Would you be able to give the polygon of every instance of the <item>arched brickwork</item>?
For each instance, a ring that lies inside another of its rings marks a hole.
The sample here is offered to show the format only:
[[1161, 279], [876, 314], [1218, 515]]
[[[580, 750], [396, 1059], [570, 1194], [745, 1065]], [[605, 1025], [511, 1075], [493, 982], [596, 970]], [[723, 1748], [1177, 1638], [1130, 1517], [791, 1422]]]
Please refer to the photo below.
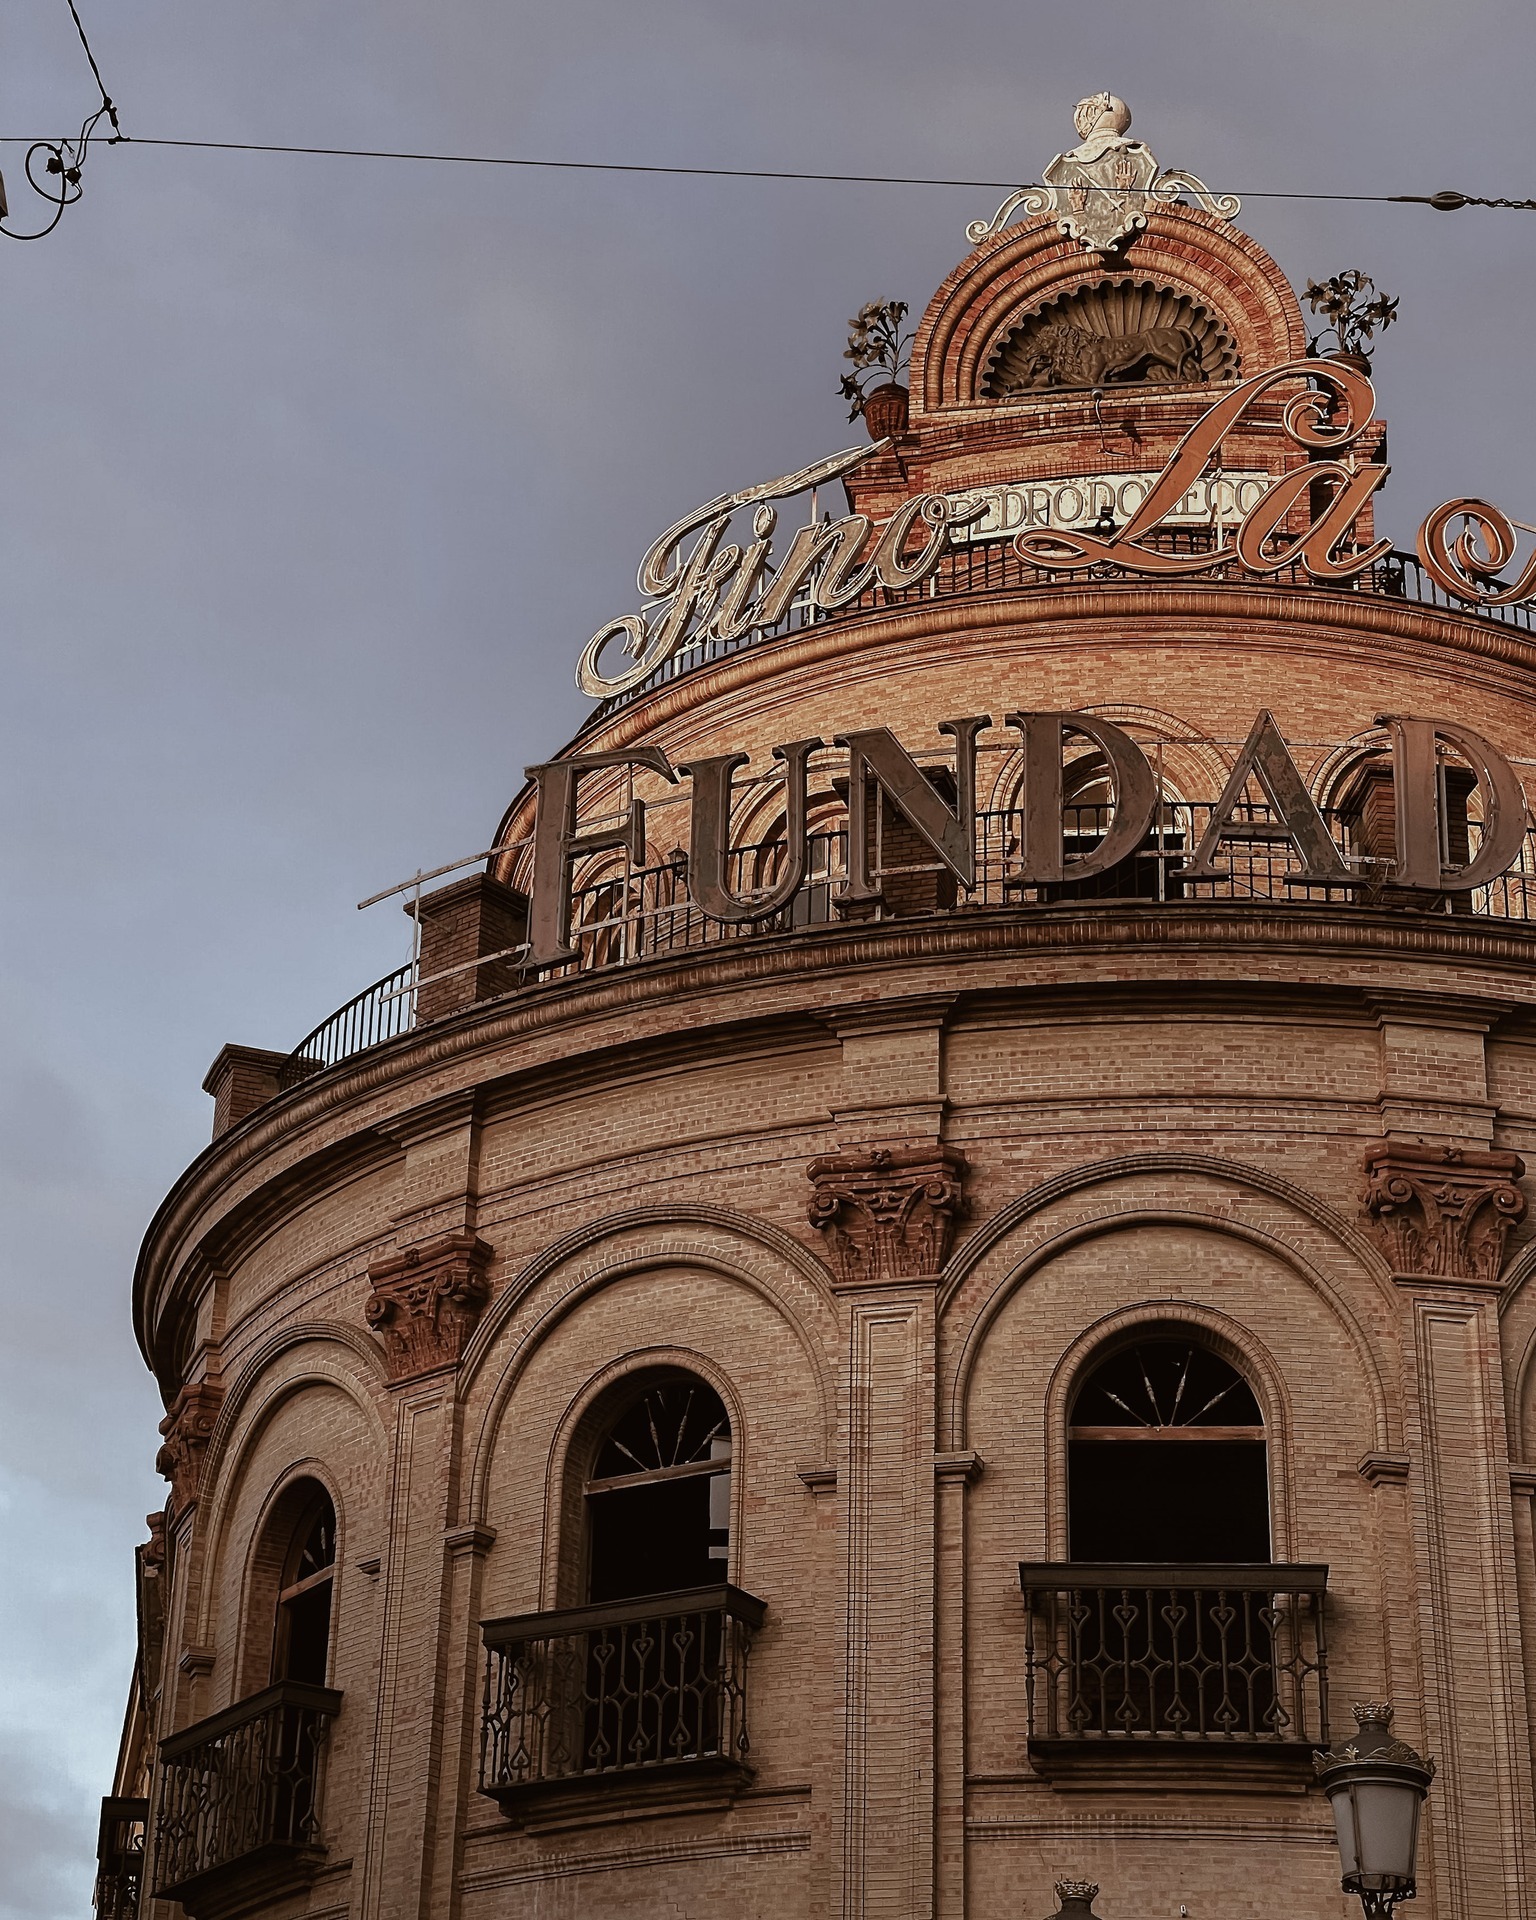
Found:
[[1021, 314], [1060, 294], [1122, 274], [1188, 291], [1219, 316], [1236, 341], [1244, 374], [1300, 356], [1306, 349], [1306, 332], [1294, 291], [1274, 260], [1244, 232], [1201, 210], [1180, 207], [1150, 215], [1146, 228], [1107, 266], [1100, 256], [1063, 237], [1052, 220], [1041, 218], [1006, 228], [973, 250], [951, 273], [930, 301], [917, 331], [910, 365], [913, 416], [978, 404], [987, 363], [1000, 338]]

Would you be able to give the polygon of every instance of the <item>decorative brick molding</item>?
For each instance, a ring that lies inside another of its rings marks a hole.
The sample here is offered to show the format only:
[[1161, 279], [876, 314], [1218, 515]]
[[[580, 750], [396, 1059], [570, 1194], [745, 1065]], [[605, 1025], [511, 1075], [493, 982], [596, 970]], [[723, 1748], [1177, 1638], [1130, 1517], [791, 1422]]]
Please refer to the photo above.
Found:
[[383, 1339], [391, 1383], [406, 1381], [459, 1365], [468, 1336], [491, 1293], [484, 1271], [493, 1257], [493, 1249], [470, 1231], [450, 1234], [369, 1265], [372, 1291], [364, 1309], [367, 1323]]
[[1524, 1162], [1513, 1152], [1434, 1147], [1397, 1141], [1380, 1141], [1367, 1150], [1365, 1204], [1396, 1272], [1495, 1285], [1501, 1272], [1508, 1230], [1525, 1216], [1527, 1204], [1516, 1183], [1525, 1173]]
[[170, 1511], [177, 1516], [197, 1501], [204, 1455], [223, 1396], [223, 1388], [217, 1381], [207, 1379], [184, 1386], [158, 1429], [164, 1440], [156, 1459], [156, 1470], [171, 1483]]
[[1411, 1463], [1409, 1455], [1372, 1452], [1362, 1456], [1357, 1469], [1361, 1477], [1372, 1487], [1385, 1485], [1406, 1486], [1410, 1477]]
[[936, 1144], [920, 1148], [876, 1148], [867, 1152], [824, 1157], [813, 1162], [807, 1172], [816, 1189], [808, 1211], [811, 1224], [824, 1233], [839, 1281], [849, 1287], [902, 1281], [939, 1273], [947, 1256], [955, 1220], [963, 1210], [962, 1182], [967, 1163], [958, 1151]]

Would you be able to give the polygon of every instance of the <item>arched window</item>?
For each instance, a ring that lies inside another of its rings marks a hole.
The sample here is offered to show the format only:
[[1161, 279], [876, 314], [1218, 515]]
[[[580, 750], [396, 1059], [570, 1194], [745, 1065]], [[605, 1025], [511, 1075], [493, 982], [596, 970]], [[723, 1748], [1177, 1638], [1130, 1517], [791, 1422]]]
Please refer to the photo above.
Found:
[[722, 1583], [727, 1579], [732, 1445], [729, 1417], [717, 1392], [695, 1376], [677, 1373], [650, 1380], [623, 1398], [600, 1439], [585, 1487], [587, 1599], [596, 1602], [644, 1597]]
[[284, 1488], [261, 1531], [253, 1561], [247, 1620], [245, 1668], [247, 1690], [254, 1692], [268, 1684], [288, 1680], [324, 1687], [328, 1677], [336, 1551], [336, 1514], [330, 1495], [318, 1481], [306, 1477]]
[[1227, 1360], [1189, 1336], [1170, 1329], [1119, 1347], [1090, 1371], [1073, 1400], [1069, 1432], [1069, 1550], [1072, 1561], [1262, 1563], [1270, 1559], [1268, 1472], [1263, 1416], [1250, 1385]]
[[272, 1678], [296, 1680], [324, 1686], [327, 1678], [335, 1562], [335, 1512], [329, 1496], [321, 1491], [296, 1529], [282, 1587], [279, 1592]]

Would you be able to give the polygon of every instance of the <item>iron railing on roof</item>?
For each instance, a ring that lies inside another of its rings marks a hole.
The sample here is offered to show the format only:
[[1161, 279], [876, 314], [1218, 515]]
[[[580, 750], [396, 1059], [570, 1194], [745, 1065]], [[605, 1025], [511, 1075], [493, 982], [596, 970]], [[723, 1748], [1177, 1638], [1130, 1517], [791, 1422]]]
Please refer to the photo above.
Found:
[[371, 1046], [409, 1030], [414, 1022], [414, 967], [408, 962], [364, 989], [327, 1018], [299, 1043], [279, 1070], [279, 1088], [284, 1091], [314, 1073]]
[[[1360, 878], [1345, 886], [1299, 884], [1297, 856], [1284, 835], [1261, 837], [1271, 812], [1259, 804], [1239, 809], [1238, 820], [1261, 836], [1223, 843], [1221, 878], [1192, 880], [1185, 873], [1215, 804], [1168, 798], [1158, 810], [1156, 826], [1132, 854], [1105, 872], [1052, 885], [1021, 886], [1016, 878], [1023, 835], [1022, 816], [1014, 809], [985, 811], [976, 817], [977, 881], [971, 892], [959, 891], [930, 865], [883, 866], [878, 843], [873, 866], [892, 896], [892, 904], [845, 909], [837, 898], [847, 879], [847, 832], [826, 829], [810, 833], [804, 881], [786, 906], [756, 922], [730, 924], [703, 913], [688, 893], [686, 858], [618, 872], [572, 890], [573, 960], [519, 976], [521, 986], [809, 929], [933, 912], [1060, 904], [1073, 901], [1185, 903], [1237, 902], [1327, 905], [1343, 913], [1380, 906], [1465, 918], [1536, 924], [1536, 829], [1528, 830], [1520, 859], [1508, 872], [1472, 892], [1409, 896], [1391, 889], [1385, 864], [1361, 858], [1355, 820], [1328, 809], [1322, 813], [1342, 850], [1361, 860]], [[405, 965], [355, 996], [300, 1043], [279, 1072], [283, 1088], [413, 1026], [413, 970]], [[771, 838], [730, 852], [727, 882], [740, 895], [773, 889], [790, 855], [786, 841]], [[1064, 848], [1069, 855], [1091, 852], [1112, 819], [1106, 807], [1068, 807], [1064, 814]], [[1469, 848], [1477, 846], [1478, 824], [1467, 822]]]

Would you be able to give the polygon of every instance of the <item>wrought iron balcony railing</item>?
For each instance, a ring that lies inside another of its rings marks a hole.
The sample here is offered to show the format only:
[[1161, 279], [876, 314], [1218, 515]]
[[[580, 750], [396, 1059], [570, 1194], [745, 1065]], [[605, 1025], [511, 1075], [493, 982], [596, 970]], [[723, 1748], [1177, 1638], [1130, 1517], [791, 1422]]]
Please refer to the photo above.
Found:
[[1327, 1567], [1319, 1565], [1023, 1563], [1019, 1571], [1026, 1604], [1026, 1670], [1029, 1750], [1036, 1767], [1048, 1774], [1140, 1752], [1154, 1759], [1201, 1748], [1308, 1764], [1312, 1749], [1327, 1746], [1327, 1666], [1324, 1613]]
[[746, 1670], [752, 1637], [766, 1617], [766, 1603], [732, 1586], [724, 1585], [638, 1599], [500, 1619], [482, 1625], [487, 1653], [479, 1789], [510, 1810], [544, 1790], [609, 1779], [701, 1774], [750, 1776]]
[[319, 1842], [323, 1754], [331, 1721], [340, 1710], [342, 1695], [334, 1690], [286, 1680], [162, 1741], [153, 1833], [153, 1890], [156, 1896], [177, 1899], [194, 1915], [213, 1905], [219, 1883], [237, 1879], [242, 1886], [270, 1885], [274, 1894], [303, 1885], [324, 1856]]
[[102, 1799], [97, 1852], [97, 1871], [92, 1899], [98, 1920], [137, 1920], [142, 1890], [148, 1805], [147, 1799], [110, 1796]]

